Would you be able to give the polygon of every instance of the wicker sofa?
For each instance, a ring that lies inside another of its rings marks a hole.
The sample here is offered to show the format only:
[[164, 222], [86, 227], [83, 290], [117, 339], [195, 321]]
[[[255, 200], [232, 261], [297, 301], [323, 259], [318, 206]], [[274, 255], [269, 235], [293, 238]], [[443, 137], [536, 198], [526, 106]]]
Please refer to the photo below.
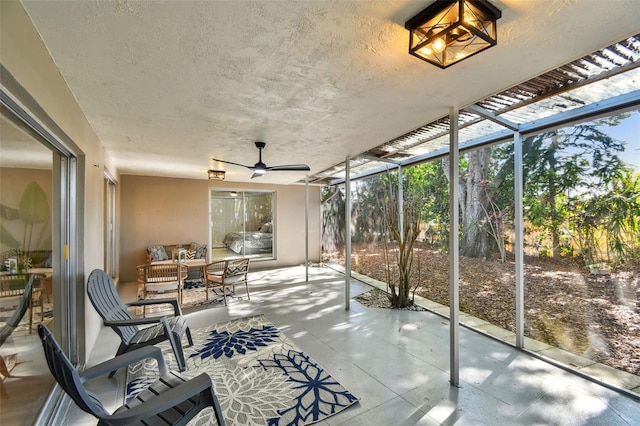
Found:
[[146, 250], [146, 259], [149, 264], [159, 261], [171, 260], [173, 250], [180, 248], [187, 250], [187, 259], [207, 259], [207, 247], [208, 246], [192, 242], [193, 243], [162, 245], [148, 246]]
[[[148, 264], [152, 264], [156, 262], [161, 262], [169, 260], [172, 260], [172, 256], [173, 250], [180, 248], [187, 250], [187, 264], [194, 260], [207, 260], [207, 246], [199, 243], [191, 242], [192, 243], [178, 244], [162, 245], [148, 246], [146, 249], [146, 259]], [[202, 278], [198, 270], [189, 270], [187, 279], [193, 279]]]

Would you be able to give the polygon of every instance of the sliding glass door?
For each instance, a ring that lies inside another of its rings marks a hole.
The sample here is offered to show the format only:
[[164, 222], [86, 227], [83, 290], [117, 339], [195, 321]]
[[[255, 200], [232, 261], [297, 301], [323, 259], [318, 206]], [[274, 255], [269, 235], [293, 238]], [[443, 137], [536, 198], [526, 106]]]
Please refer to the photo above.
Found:
[[61, 398], [61, 388], [53, 386], [54, 381], [48, 369], [36, 327], [42, 323], [51, 330], [65, 352], [74, 364], [84, 359], [84, 334], [83, 313], [84, 299], [76, 293], [83, 290], [73, 278], [79, 276], [78, 242], [82, 227], [80, 219], [77, 215], [78, 195], [78, 161], [76, 155], [80, 152], [73, 143], [38, 106], [1, 65], [0, 109], [0, 275], [2, 283], [0, 302], [0, 373], [3, 379], [0, 383], [0, 418], [3, 424], [39, 424], [46, 420], [50, 423]]
[[274, 207], [275, 197], [275, 192], [253, 191], [217, 191], [212, 188], [210, 194], [210, 220], [211, 226], [210, 235], [211, 261], [242, 257], [250, 257], [254, 259], [271, 259], [275, 257]]
[[54, 187], [52, 174], [54, 164], [52, 151], [37, 141], [27, 132], [4, 115], [0, 115], [0, 124], [0, 242], [0, 374], [2, 378], [2, 408], [0, 415], [4, 424], [30, 424], [44, 402], [54, 382], [47, 368], [36, 328], [41, 322], [53, 330], [55, 322], [60, 321], [56, 308], [60, 301], [54, 296], [54, 274], [52, 229]]

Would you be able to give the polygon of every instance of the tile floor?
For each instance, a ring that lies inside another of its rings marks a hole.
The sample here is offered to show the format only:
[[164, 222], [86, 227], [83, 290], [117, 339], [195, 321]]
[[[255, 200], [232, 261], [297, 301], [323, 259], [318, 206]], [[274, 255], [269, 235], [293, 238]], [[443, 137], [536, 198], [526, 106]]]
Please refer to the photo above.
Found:
[[[345, 311], [344, 276], [327, 268], [310, 268], [308, 284], [303, 267], [294, 268], [252, 272], [250, 276], [251, 300], [231, 301], [228, 307], [218, 306], [188, 313], [191, 326], [196, 327], [249, 315], [262, 313], [322, 367], [360, 399], [358, 403], [318, 424], [322, 426], [335, 425], [365, 425], [369, 426], [458, 424], [463, 425], [543, 424], [548, 425], [633, 425], [640, 419], [640, 402], [581, 378], [495, 340], [464, 328], [460, 328], [460, 388], [449, 385], [449, 327], [446, 319], [431, 313], [366, 308], [352, 300], [349, 311]], [[101, 397], [107, 409], [112, 409], [122, 402], [124, 373], [119, 371], [113, 379], [99, 378], [89, 383], [89, 388]], [[110, 329], [103, 329], [99, 337], [100, 345], [91, 353], [90, 364], [95, 364], [113, 356], [119, 340]], [[65, 424], [74, 425], [96, 424], [96, 420], [70, 405]], [[371, 289], [368, 285], [352, 279], [350, 290], [351, 297]], [[134, 297], [136, 285], [122, 285], [124, 300]]]

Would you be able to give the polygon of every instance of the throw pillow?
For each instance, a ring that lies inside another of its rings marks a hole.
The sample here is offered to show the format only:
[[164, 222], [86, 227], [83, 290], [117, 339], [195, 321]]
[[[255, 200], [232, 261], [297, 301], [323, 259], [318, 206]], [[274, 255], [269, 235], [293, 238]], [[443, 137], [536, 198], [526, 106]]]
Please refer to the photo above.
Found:
[[155, 245], [157, 246], [148, 246], [147, 249], [148, 252], [151, 257], [151, 261], [153, 262], [158, 261], [164, 261], [169, 259], [165, 249], [164, 246], [160, 245]]
[[190, 259], [189, 260], [195, 259], [196, 251], [194, 250], [187, 250], [186, 255], [186, 259]]
[[44, 268], [52, 268], [52, 253], [50, 253], [46, 261], [45, 260]]
[[190, 246], [189, 250], [194, 250], [195, 252], [195, 259], [198, 259], [205, 258], [206, 254], [206, 245], [202, 245], [194, 242], [192, 242]]

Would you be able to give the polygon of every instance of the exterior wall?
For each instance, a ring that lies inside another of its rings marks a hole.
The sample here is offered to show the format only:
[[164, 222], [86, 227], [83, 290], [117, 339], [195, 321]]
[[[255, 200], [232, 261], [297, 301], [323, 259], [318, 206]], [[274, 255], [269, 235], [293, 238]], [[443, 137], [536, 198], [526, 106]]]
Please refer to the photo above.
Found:
[[[218, 190], [276, 190], [276, 259], [269, 261], [256, 261], [251, 268], [283, 267], [305, 263], [305, 185], [267, 185], [227, 182], [212, 182], [205, 179], [201, 180], [122, 175], [120, 196], [121, 216], [120, 279], [124, 281], [132, 281], [136, 279], [136, 266], [145, 263], [145, 254], [147, 245], [185, 243], [196, 242], [209, 245], [209, 188], [214, 187]], [[309, 186], [309, 261], [318, 262], [320, 257], [320, 187]]]
[[[105, 165], [109, 161], [101, 144], [60, 74], [20, 2], [16, 1], [1, 1], [0, 6], [0, 62], [35, 100], [42, 109], [62, 130], [75, 144], [72, 150], [78, 155], [79, 174], [78, 181], [81, 192], [78, 196], [80, 203], [78, 214], [78, 232], [80, 252], [77, 256], [82, 269], [73, 284], [78, 290], [79, 297], [84, 300], [84, 312], [79, 312], [79, 318], [84, 319], [84, 324], [78, 325], [78, 334], [84, 329], [84, 336], [79, 336], [80, 342], [84, 341], [84, 345], [79, 348], [80, 363], [84, 363], [87, 356], [94, 344], [102, 324], [86, 296], [86, 278], [92, 269], [103, 267], [103, 249], [104, 245], [103, 224], [103, 184]], [[117, 170], [110, 170], [111, 176], [117, 176]]]

